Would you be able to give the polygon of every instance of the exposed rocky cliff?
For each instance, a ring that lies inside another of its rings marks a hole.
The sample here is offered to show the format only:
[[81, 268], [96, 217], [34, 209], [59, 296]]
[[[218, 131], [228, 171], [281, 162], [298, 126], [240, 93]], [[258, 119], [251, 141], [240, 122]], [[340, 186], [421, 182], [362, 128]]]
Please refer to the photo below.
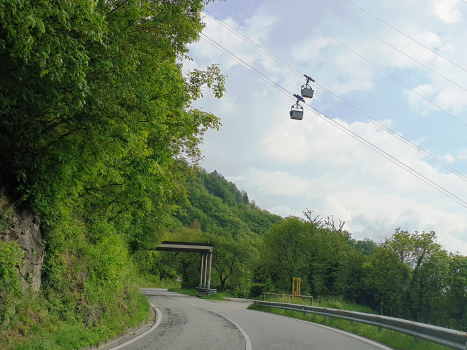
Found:
[[30, 287], [35, 291], [39, 291], [41, 284], [41, 273], [44, 256], [44, 249], [40, 229], [40, 217], [26, 210], [21, 211], [13, 210], [12, 206], [4, 196], [0, 194], [0, 241], [15, 241], [24, 249], [25, 253], [22, 266], [18, 267], [22, 289], [25, 290]]

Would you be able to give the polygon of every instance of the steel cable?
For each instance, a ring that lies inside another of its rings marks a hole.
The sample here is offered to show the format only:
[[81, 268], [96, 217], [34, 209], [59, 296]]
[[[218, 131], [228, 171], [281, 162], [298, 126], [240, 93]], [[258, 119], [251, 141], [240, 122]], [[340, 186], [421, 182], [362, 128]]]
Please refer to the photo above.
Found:
[[[372, 17], [389, 27], [401, 34], [430, 51], [436, 55], [442, 58], [450, 63], [466, 72], [467, 72], [467, 70], [462, 67], [444, 56], [435, 51], [431, 49], [427, 46], [414, 39], [396, 28], [375, 16], [362, 8], [353, 3], [348, 0], [344, 0], [353, 6], [359, 9], [367, 14]], [[463, 1], [467, 3], [467, 1], [465, 0], [461, 0]]]
[[[467, 208], [467, 202], [463, 200], [441, 186], [437, 184], [415, 170], [384, 151], [378, 147], [347, 128], [339, 123], [323, 114], [315, 108], [305, 104], [305, 107], [324, 120], [330, 123], [369, 148], [373, 150], [382, 156], [419, 179], [457, 203], [466, 208]], [[292, 94], [259, 71], [219, 44], [201, 32], [201, 37], [208, 43], [219, 50], [251, 72], [277, 89], [282, 93], [290, 98], [295, 100]]]
[[284, 7], [321, 32], [330, 38], [350, 51], [370, 64], [377, 69], [393, 79], [429, 103], [445, 113], [462, 124], [467, 127], [467, 124], [432, 101], [428, 99], [404, 83], [387, 72], [370, 61], [352, 49], [313, 24], [305, 18], [299, 14], [277, 0], [274, 0], [278, 3]]
[[[341, 98], [314, 81], [314, 85], [323, 90], [328, 95], [340, 103], [384, 130], [393, 136], [432, 160], [436, 163], [457, 176], [467, 182], [467, 177], [458, 171], [410, 141], [405, 138], [382, 123], [376, 120], [359, 109]], [[230, 26], [205, 9], [204, 12], [214, 20], [239, 37], [284, 67], [301, 78], [303, 78], [303, 74], [276, 56]]]

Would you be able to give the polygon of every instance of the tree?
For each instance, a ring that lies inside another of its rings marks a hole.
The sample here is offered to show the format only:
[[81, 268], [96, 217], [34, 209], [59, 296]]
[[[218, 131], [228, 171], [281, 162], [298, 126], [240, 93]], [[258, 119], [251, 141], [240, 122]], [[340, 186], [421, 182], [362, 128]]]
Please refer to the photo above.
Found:
[[247, 245], [240, 242], [236, 242], [232, 238], [224, 237], [212, 234], [204, 234], [208, 241], [208, 242], [214, 244], [212, 266], [217, 273], [220, 283], [220, 290], [222, 291], [226, 289], [226, 281], [236, 275], [241, 274], [243, 275], [248, 268], [248, 264], [252, 258], [252, 248]]
[[306, 259], [310, 245], [311, 234], [313, 233], [313, 228], [297, 217], [288, 217], [282, 223], [273, 225], [270, 230], [263, 235], [263, 243], [261, 253], [262, 263], [272, 276], [276, 276], [276, 283], [285, 290], [289, 289], [292, 281], [292, 277], [296, 277], [301, 273], [306, 265]]

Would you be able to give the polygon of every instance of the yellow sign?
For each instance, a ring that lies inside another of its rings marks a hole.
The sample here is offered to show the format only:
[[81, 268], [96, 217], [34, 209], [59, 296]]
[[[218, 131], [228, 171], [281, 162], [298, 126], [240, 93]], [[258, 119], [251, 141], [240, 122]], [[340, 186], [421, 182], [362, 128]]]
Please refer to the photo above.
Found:
[[292, 291], [292, 295], [297, 295], [297, 296], [301, 295], [301, 278], [295, 277], [293, 277]]

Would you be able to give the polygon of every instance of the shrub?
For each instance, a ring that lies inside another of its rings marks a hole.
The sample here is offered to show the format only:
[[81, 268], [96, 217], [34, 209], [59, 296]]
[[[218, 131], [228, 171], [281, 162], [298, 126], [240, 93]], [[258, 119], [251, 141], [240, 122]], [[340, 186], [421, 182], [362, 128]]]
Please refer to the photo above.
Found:
[[265, 285], [263, 284], [252, 284], [249, 291], [249, 296], [250, 298], [254, 298], [260, 296], [264, 291], [265, 293]]
[[0, 242], [0, 329], [8, 328], [11, 317], [15, 315], [16, 311], [16, 303], [18, 294], [21, 292], [20, 285], [20, 280], [17, 267], [20, 266], [24, 255], [24, 252], [16, 242]]

